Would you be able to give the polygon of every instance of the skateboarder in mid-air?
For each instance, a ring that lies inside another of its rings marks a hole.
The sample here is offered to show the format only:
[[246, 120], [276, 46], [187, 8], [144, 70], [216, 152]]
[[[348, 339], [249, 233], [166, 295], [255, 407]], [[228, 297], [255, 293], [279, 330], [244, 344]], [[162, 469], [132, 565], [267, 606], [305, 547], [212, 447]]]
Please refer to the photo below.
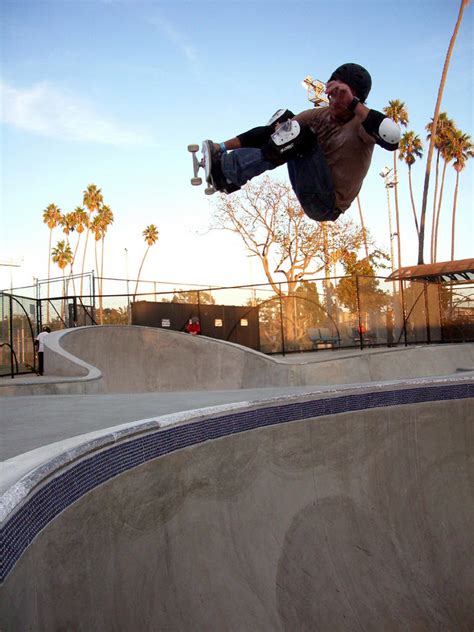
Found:
[[220, 144], [208, 140], [203, 142], [203, 155], [209, 182], [217, 192], [232, 193], [254, 177], [286, 163], [291, 184], [304, 211], [312, 219], [318, 221], [334, 221], [349, 207], [358, 194], [369, 168], [375, 143], [392, 152], [397, 149], [400, 138], [400, 129], [393, 121], [380, 112], [368, 108], [365, 103], [372, 85], [371, 77], [367, 70], [358, 64], [346, 63], [336, 69], [332, 74], [326, 86], [330, 106], [306, 110], [297, 115], [287, 110], [279, 110], [265, 126], [254, 128]]

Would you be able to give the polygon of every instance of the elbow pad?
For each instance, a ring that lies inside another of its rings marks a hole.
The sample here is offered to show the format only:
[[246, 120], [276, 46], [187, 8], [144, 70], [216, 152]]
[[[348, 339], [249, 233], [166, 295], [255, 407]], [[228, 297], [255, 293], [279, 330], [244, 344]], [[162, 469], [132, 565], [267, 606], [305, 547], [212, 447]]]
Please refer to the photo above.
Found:
[[391, 119], [380, 112], [371, 109], [362, 124], [367, 133], [375, 139], [376, 143], [385, 149], [392, 151], [396, 150], [401, 137], [400, 127]]

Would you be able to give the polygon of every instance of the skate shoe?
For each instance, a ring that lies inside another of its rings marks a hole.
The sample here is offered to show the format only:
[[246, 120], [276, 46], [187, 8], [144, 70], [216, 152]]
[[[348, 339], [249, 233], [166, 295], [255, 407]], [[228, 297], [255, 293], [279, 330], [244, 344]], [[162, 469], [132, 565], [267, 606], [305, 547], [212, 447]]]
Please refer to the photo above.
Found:
[[228, 182], [227, 181], [223, 173], [221, 163], [222, 152], [215, 148], [213, 141], [209, 140], [204, 140], [202, 147], [203, 165], [204, 167], [206, 180], [209, 186], [213, 188], [215, 192], [231, 193], [241, 188]]

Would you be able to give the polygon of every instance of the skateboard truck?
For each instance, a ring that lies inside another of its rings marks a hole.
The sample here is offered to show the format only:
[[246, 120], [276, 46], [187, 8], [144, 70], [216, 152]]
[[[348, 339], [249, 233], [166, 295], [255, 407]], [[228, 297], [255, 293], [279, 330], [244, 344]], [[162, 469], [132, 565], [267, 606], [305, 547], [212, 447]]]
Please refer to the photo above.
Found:
[[[198, 176], [199, 170], [201, 168], [205, 169], [205, 162], [204, 157], [200, 162], [196, 155], [199, 150], [199, 145], [195, 144], [188, 145], [188, 150], [192, 155], [194, 177], [191, 178], [191, 183], [193, 186], [197, 186], [201, 185], [203, 181], [201, 177]], [[211, 184], [208, 178], [206, 178], [207, 188], [206, 186], [205, 193], [207, 195], [211, 195], [217, 191]]]

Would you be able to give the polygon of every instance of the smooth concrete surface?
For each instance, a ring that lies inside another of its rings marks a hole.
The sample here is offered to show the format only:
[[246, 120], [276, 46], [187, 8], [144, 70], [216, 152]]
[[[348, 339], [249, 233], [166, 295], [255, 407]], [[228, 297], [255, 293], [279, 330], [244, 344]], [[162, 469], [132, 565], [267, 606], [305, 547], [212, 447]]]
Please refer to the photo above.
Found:
[[3, 586], [2, 631], [26, 630], [90, 632], [98, 630], [195, 632], [199, 630], [279, 632], [471, 631], [474, 627], [473, 502], [474, 460], [474, 429], [471, 400], [465, 399], [366, 410], [282, 424], [210, 441], [146, 463], [89, 492], [50, 523], [25, 552]]
[[[2, 587], [1, 632], [31, 630], [118, 631], [155, 630], [284, 631], [391, 630], [474, 630], [472, 565], [474, 476], [472, 398], [345, 413], [261, 429], [194, 446], [140, 466], [89, 492], [50, 523], [27, 548]], [[47, 376], [0, 380], [1, 471], [2, 519], [6, 518], [45, 482], [92, 451], [104, 450], [136, 432], [155, 431], [169, 424], [185, 424], [210, 415], [344, 393], [415, 388], [444, 383], [473, 384], [474, 344], [310, 353], [274, 358], [229, 343], [151, 328], [111, 327], [77, 328], [48, 336]]]
[[0, 380], [0, 395], [22, 395], [108, 393], [133, 393], [239, 389], [375, 382], [382, 380], [414, 378], [424, 376], [449, 375], [460, 369], [474, 370], [474, 344], [440, 345], [418, 347], [340, 351], [293, 355], [288, 355], [285, 359], [270, 357], [247, 348], [223, 341], [156, 328], [129, 326], [101, 326], [80, 328], [54, 332], [45, 341], [45, 362], [47, 379]]

